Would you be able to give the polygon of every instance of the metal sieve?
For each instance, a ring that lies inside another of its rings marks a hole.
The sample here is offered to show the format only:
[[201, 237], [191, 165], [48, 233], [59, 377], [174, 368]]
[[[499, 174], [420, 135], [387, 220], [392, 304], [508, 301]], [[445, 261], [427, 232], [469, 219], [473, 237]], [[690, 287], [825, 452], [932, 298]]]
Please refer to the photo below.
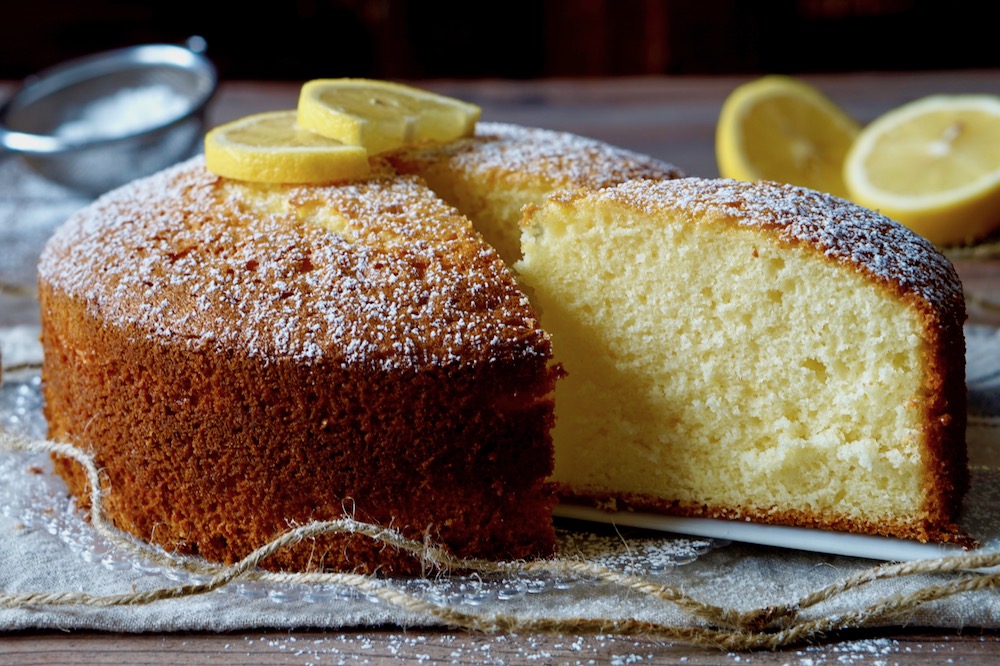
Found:
[[90, 195], [100, 194], [135, 178], [152, 173], [199, 152], [205, 128], [205, 110], [218, 85], [215, 67], [204, 55], [205, 41], [195, 36], [184, 45], [149, 44], [104, 52], [66, 62], [29, 77], [15, 94], [0, 107], [0, 154], [20, 154], [32, 168], [47, 178]]

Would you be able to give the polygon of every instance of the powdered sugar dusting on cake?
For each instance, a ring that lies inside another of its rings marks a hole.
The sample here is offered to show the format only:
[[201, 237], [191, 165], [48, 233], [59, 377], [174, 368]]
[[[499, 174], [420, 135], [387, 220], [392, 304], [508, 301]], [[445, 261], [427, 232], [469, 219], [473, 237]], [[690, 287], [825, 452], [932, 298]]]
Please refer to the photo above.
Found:
[[196, 159], [111, 193], [74, 215], [54, 236], [43, 253], [39, 268], [41, 280], [87, 302], [94, 313], [111, 325], [170, 342], [242, 348], [251, 356], [314, 358], [386, 368], [427, 364], [458, 364], [549, 353], [548, 337], [537, 327], [530, 306], [493, 250], [480, 242], [465, 219], [437, 199], [418, 179], [406, 177], [381, 178], [335, 187], [246, 186], [216, 178]]
[[479, 122], [475, 137], [467, 140], [401, 151], [388, 157], [405, 171], [407, 162], [447, 162], [453, 170], [480, 172], [499, 171], [513, 178], [544, 182], [557, 187], [602, 187], [636, 178], [679, 178], [684, 174], [675, 166], [656, 159], [575, 134], [503, 123]]
[[[785, 242], [810, 244], [834, 260], [855, 266], [882, 282], [898, 284], [904, 292], [914, 294], [937, 307], [953, 311], [963, 303], [962, 285], [952, 264], [927, 240], [887, 217], [839, 198], [799, 187], [766, 182], [752, 183], [723, 179], [686, 178], [669, 181], [644, 183], [635, 181], [602, 191], [601, 196], [613, 199], [652, 215], [670, 209], [692, 217], [706, 215], [731, 219], [741, 225], [770, 229]], [[578, 195], [564, 192], [558, 197], [565, 201]]]

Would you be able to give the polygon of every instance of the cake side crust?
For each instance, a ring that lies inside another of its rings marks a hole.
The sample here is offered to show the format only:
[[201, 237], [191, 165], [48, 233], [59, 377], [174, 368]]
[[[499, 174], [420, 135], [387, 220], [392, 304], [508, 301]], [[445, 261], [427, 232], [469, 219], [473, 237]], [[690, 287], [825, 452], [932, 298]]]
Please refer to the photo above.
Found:
[[[506, 269], [465, 220], [413, 178], [388, 178], [327, 188], [244, 187], [213, 178], [197, 160], [106, 197], [70, 220], [47, 245], [40, 267], [46, 408], [52, 436], [92, 451], [103, 474], [108, 514], [120, 527], [168, 548], [231, 563], [295, 524], [347, 515], [392, 527], [417, 540], [432, 538], [462, 557], [515, 558], [540, 556], [552, 552], [551, 491], [545, 480], [551, 470], [552, 389], [560, 370], [551, 364], [549, 342]], [[270, 568], [321, 568], [419, 573], [420, 559], [381, 553], [382, 546], [366, 539], [334, 539], [302, 544], [269, 560]], [[81, 475], [65, 460], [57, 464], [77, 497], [86, 498]]]

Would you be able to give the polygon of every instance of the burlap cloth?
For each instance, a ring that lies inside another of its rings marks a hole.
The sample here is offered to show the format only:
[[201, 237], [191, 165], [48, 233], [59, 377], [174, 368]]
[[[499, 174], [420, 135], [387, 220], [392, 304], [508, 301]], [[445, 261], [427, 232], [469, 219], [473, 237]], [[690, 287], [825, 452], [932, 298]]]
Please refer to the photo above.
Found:
[[[581, 524], [562, 525], [558, 564], [599, 565], [601, 571], [527, 571], [444, 577], [434, 574], [424, 581], [300, 582], [235, 579], [210, 592], [129, 605], [96, 605], [109, 595], [126, 595], [206, 580], [94, 538], [92, 526], [81, 521], [50, 471], [45, 454], [0, 451], [0, 592], [5, 596], [0, 613], [0, 630], [56, 628], [126, 631], [235, 630], [258, 628], [353, 628], [379, 625], [430, 626], [453, 624], [490, 629], [647, 632], [737, 646], [749, 635], [781, 634], [780, 642], [798, 641], [830, 629], [853, 626], [1000, 627], [1000, 597], [992, 571], [944, 570], [933, 561], [918, 563], [916, 572], [889, 568], [874, 560], [644, 532], [617, 532]], [[970, 397], [969, 443], [975, 478], [963, 521], [984, 544], [980, 552], [1000, 552], [1000, 484], [1000, 329], [971, 327], [967, 329]], [[39, 435], [37, 369], [7, 373], [0, 410], [0, 423], [7, 431]], [[40, 353], [34, 328], [0, 329], [4, 367], [36, 362]], [[49, 604], [39, 593], [87, 594], [81, 603]], [[789, 637], [788, 630], [805, 626], [803, 632]]]

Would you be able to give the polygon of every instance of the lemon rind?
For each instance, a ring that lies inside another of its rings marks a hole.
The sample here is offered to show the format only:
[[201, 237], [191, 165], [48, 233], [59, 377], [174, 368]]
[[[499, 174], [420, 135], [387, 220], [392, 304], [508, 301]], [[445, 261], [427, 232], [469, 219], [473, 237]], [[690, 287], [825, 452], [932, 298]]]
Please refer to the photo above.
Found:
[[[299, 126], [345, 143], [364, 146], [373, 156], [414, 142], [427, 141], [445, 142], [473, 135], [481, 112], [479, 106], [455, 98], [395, 82], [356, 78], [316, 79], [306, 82], [301, 88], [297, 107]], [[427, 135], [425, 128], [438, 124], [425, 122], [418, 116], [401, 116], [394, 122], [377, 122], [346, 110], [334, 109], [319, 98], [322, 93], [334, 87], [367, 88], [378, 90], [390, 90], [417, 99], [433, 101], [436, 105], [459, 114], [460, 122], [455, 123], [457, 130], [443, 134]]]
[[[785, 96], [809, 103], [823, 112], [837, 130], [853, 141], [860, 131], [860, 124], [851, 116], [817, 88], [801, 80], [783, 75], [768, 75], [740, 85], [724, 100], [717, 124], [716, 139], [716, 159], [720, 176], [749, 181], [766, 178], [746, 157], [746, 150], [742, 148], [745, 134], [742, 130], [742, 119], [756, 102], [775, 97]], [[846, 194], [846, 184], [843, 189]]]
[[216, 175], [246, 182], [302, 184], [314, 184], [364, 178], [370, 173], [368, 154], [362, 147], [340, 144], [299, 146], [285, 146], [249, 145], [229, 138], [232, 131], [282, 115], [294, 114], [294, 111], [270, 111], [246, 116], [214, 128], [207, 133], [204, 140], [205, 167]]

